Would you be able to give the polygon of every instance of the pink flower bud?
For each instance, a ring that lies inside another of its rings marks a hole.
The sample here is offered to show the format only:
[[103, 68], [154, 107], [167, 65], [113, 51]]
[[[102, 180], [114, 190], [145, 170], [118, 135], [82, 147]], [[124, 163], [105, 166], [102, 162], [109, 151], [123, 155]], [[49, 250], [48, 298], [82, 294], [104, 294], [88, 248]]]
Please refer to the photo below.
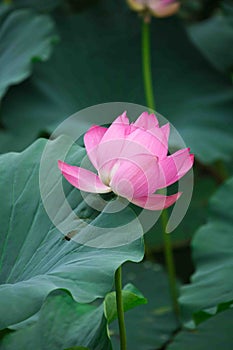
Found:
[[156, 17], [166, 17], [174, 15], [179, 10], [180, 6], [180, 2], [175, 0], [127, 0], [127, 2], [130, 8], [135, 11], [140, 12], [148, 12], [152, 15]]

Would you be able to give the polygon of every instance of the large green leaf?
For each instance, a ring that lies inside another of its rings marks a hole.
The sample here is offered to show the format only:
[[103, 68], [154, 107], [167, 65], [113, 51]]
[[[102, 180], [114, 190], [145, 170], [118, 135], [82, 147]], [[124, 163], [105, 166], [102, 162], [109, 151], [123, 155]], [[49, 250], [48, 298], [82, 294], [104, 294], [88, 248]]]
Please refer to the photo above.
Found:
[[231, 350], [233, 347], [233, 339], [232, 335], [233, 319], [233, 309], [230, 309], [219, 314], [213, 317], [202, 324], [196, 329], [192, 331], [183, 331], [176, 336], [171, 344], [167, 348], [167, 350], [207, 350], [205, 349], [217, 350], [222, 349], [227, 350]]
[[20, 82], [28, 77], [32, 70], [32, 60], [38, 60], [45, 61], [50, 57], [52, 49], [52, 43], [55, 39], [54, 28], [54, 24], [51, 18], [45, 15], [37, 15], [28, 10], [17, 10], [7, 16], [0, 29], [0, 65], [2, 68], [0, 78], [0, 98], [5, 94], [9, 86]]
[[232, 276], [233, 260], [232, 250], [233, 240], [232, 230], [233, 222], [233, 215], [232, 211], [233, 201], [232, 195], [233, 187], [233, 177], [222, 186], [212, 198], [210, 202], [210, 216], [207, 224], [200, 228], [194, 237], [192, 244], [194, 263], [196, 267], [196, 271], [192, 277], [192, 283], [181, 288], [181, 295], [180, 300], [185, 320], [189, 320], [194, 312], [201, 310], [209, 310], [209, 312], [215, 312], [218, 304], [231, 302], [233, 299], [233, 274]]
[[[107, 333], [107, 321], [110, 322], [117, 318], [115, 296], [115, 292], [108, 293], [105, 299], [104, 303], [100, 304], [98, 307], [92, 304], [80, 304], [74, 301], [70, 295], [66, 291], [57, 290], [49, 294], [44, 303], [39, 313], [34, 317], [11, 328], [15, 331], [6, 334], [0, 346], [0, 350], [14, 350], [17, 344], [18, 348], [27, 350], [32, 348], [32, 343], [35, 350], [40, 350], [83, 349], [87, 347], [92, 350], [106, 350], [111, 348], [110, 342]], [[146, 302], [141, 294], [132, 284], [128, 284], [123, 291], [123, 299], [125, 311]]]
[[233, 70], [233, 50], [228, 49], [233, 46], [233, 8], [232, 3], [226, 4], [222, 1], [225, 11], [218, 13], [217, 15], [206, 20], [193, 25], [189, 27], [188, 31], [192, 40], [197, 47], [202, 51], [205, 56], [211, 63], [215, 67], [221, 71], [231, 74]]
[[[117, 318], [115, 296], [115, 292], [108, 293], [104, 302], [98, 306], [87, 304], [80, 304], [74, 301], [70, 295], [66, 291], [57, 290], [49, 294], [44, 303], [39, 313], [34, 317], [13, 327], [11, 331], [6, 334], [0, 346], [0, 350], [14, 350], [17, 346], [21, 349], [31, 349], [32, 345], [35, 350], [85, 349], [83, 347], [93, 350], [103, 350], [111, 349], [110, 341], [107, 332], [107, 318], [109, 323]], [[125, 311], [137, 306], [147, 301], [133, 285], [129, 284], [123, 289], [123, 299]]]
[[[61, 175], [57, 168], [57, 160], [65, 156], [67, 144], [70, 148], [73, 141], [66, 137], [62, 137], [54, 141], [39, 140], [21, 154], [14, 153], [6, 154], [0, 157], [1, 174], [0, 179], [0, 197], [5, 199], [1, 202], [0, 235], [0, 329], [21, 321], [29, 317], [39, 310], [43, 301], [48, 294], [55, 289], [62, 288], [68, 289], [72, 294], [75, 300], [81, 302], [89, 302], [98, 297], [102, 297], [112, 288], [114, 270], [126, 260], [139, 261], [143, 258], [143, 243], [141, 238], [142, 229], [133, 211], [128, 207], [112, 214], [107, 212], [114, 206], [115, 201], [107, 202], [101, 212], [90, 207], [83, 198], [80, 192], [65, 182], [64, 185], [65, 197], [60, 195]], [[74, 145], [67, 160], [74, 164], [79, 164], [85, 155], [85, 149]], [[73, 230], [77, 233], [75, 240], [67, 241], [59, 230], [66, 234]], [[39, 168], [45, 166], [43, 175], [40, 176], [40, 191], [39, 187]], [[88, 197], [90, 204], [96, 203], [96, 195]], [[53, 221], [58, 228], [53, 225], [46, 212], [44, 206]], [[41, 157], [46, 144], [47, 153]]]
[[[47, 125], [62, 120], [69, 115], [85, 107], [99, 103], [115, 101], [124, 101], [145, 104], [141, 66], [141, 23], [137, 15], [128, 9], [124, 0], [116, 2], [112, 0], [107, 2], [99, 1], [97, 5], [88, 10], [72, 16], [57, 16], [56, 20], [61, 42], [57, 47], [51, 60], [45, 65], [38, 64], [36, 71], [31, 80], [19, 88], [12, 89], [6, 99], [2, 109], [3, 121], [7, 132], [1, 136], [1, 151], [12, 149], [21, 149], [38, 136], [38, 132]], [[200, 161], [209, 163], [221, 158], [227, 160], [231, 159], [233, 149], [232, 140], [232, 128], [231, 117], [233, 104], [232, 99], [233, 95], [231, 81], [213, 68], [204, 58], [190, 41], [181, 23], [175, 18], [159, 20], [153, 19], [151, 26], [153, 80], [158, 111], [172, 121]]]
[[[128, 311], [125, 315], [127, 335], [128, 348], [135, 350], [161, 349], [171, 338], [174, 332], [179, 326], [175, 316], [172, 310], [172, 304], [170, 298], [167, 276], [161, 266], [157, 264], [153, 264], [149, 262], [143, 262], [145, 263], [135, 264], [127, 263], [123, 268], [123, 280], [126, 282], [131, 282], [136, 285], [147, 299], [149, 303], [139, 306], [132, 310]], [[110, 332], [114, 350], [115, 349], [119, 349], [119, 334], [117, 322], [110, 325]]]
[[71, 348], [78, 349], [84, 349], [84, 347], [93, 350], [111, 350], [111, 345], [107, 333], [107, 323], [103, 313], [103, 304], [97, 307], [86, 304], [80, 304], [74, 301], [70, 295], [63, 291], [55, 291], [48, 296], [43, 305], [39, 314], [37, 322], [27, 327], [10, 333], [5, 336], [0, 346], [0, 350], [10, 350], [21, 349], [28, 350], [32, 349], [39, 350], [59, 350]]

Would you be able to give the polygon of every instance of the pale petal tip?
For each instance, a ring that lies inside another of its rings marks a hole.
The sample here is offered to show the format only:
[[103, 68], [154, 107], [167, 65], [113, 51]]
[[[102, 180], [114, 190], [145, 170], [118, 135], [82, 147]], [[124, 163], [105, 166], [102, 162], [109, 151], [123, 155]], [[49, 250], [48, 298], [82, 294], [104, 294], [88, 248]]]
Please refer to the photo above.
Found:
[[169, 122], [161, 126], [161, 128], [160, 128], [163, 132], [167, 141], [168, 141], [170, 133], [170, 124]]
[[63, 166], [65, 163], [63, 161], [59, 160], [58, 161], [58, 167], [61, 172], [63, 167]]
[[123, 123], [125, 124], [129, 124], [129, 120], [127, 114], [127, 110], [125, 110], [120, 117]]
[[140, 127], [146, 130], [148, 130], [153, 129], [153, 128], [158, 126], [159, 124], [158, 120], [155, 114], [154, 113], [150, 113], [147, 111], [143, 111], [145, 112], [142, 112], [134, 123], [137, 127]]
[[120, 124], [129, 125], [129, 120], [127, 116], [127, 111], [124, 111], [123, 113], [116, 118], [110, 126], [110, 127], [115, 124]]

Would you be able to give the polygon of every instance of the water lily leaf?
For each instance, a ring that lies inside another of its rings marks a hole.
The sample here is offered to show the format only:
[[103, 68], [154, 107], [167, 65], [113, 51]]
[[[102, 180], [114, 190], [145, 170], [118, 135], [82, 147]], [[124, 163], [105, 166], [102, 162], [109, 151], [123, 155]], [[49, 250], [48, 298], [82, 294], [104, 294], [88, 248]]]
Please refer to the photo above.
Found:
[[[210, 312], [203, 310], [199, 311], [194, 313], [193, 315], [193, 319], [195, 323], [195, 325], [199, 325], [201, 323], [205, 321], [213, 316], [213, 309], [209, 311]], [[230, 302], [222, 303], [218, 304], [217, 308], [215, 308], [216, 312], [215, 314], [217, 314], [228, 309], [233, 307], [233, 301], [228, 301]]]
[[231, 178], [220, 188], [210, 201], [210, 216], [207, 223], [199, 229], [194, 237], [192, 244], [194, 263], [196, 267], [196, 272], [192, 275], [192, 284], [182, 287], [180, 301], [186, 322], [191, 319], [193, 313], [202, 310], [206, 310], [212, 313], [215, 313], [219, 304], [232, 302], [233, 298], [233, 278], [232, 274], [233, 262], [232, 250], [233, 240], [232, 232], [233, 218], [232, 210], [233, 202], [232, 196], [233, 184], [233, 178]]
[[[0, 304], [0, 329], [22, 321], [38, 312], [46, 296], [55, 289], [62, 288], [69, 290], [76, 301], [86, 303], [103, 296], [111, 290], [115, 269], [126, 260], [140, 261], [143, 256], [142, 228], [133, 211], [128, 207], [112, 213], [113, 206], [116, 201], [104, 202], [104, 208], [100, 211], [91, 207], [97, 200], [95, 196], [91, 196], [92, 202], [88, 202], [78, 190], [69, 185], [66, 180], [62, 187], [62, 177], [57, 168], [57, 160], [62, 158], [66, 152], [67, 141], [71, 141], [66, 137], [61, 137], [55, 141], [39, 140], [22, 153], [13, 153], [2, 155], [0, 159], [1, 174], [0, 179], [0, 197], [5, 199], [1, 206], [0, 231]], [[85, 149], [74, 144], [67, 159], [71, 163], [79, 165], [85, 155]], [[39, 177], [39, 170], [46, 164], [43, 175]], [[76, 236], [70, 240], [71, 230], [75, 230]], [[45, 155], [45, 147], [49, 153]]]
[[31, 74], [32, 68], [32, 61], [37, 60], [46, 61], [51, 55], [53, 45], [52, 44], [55, 39], [55, 33], [53, 20], [49, 17], [45, 15], [37, 15], [29, 10], [17, 10], [7, 16], [0, 29], [0, 65], [3, 69], [0, 76], [0, 98], [5, 94], [9, 87], [9, 86], [20, 82], [25, 79]]
[[[148, 303], [147, 302], [147, 300], [141, 293], [133, 284], [130, 283], [126, 285], [122, 291], [122, 295], [124, 308], [124, 312], [125, 312], [137, 306]], [[111, 292], [106, 295], [104, 303], [105, 309], [105, 313], [107, 320], [109, 324], [114, 321], [117, 317], [116, 296], [116, 292]]]
[[[19, 88], [13, 88], [2, 107], [2, 116], [6, 136], [0, 135], [1, 142], [0, 147], [2, 152], [9, 150], [20, 150], [34, 140], [42, 129], [51, 124], [62, 120], [73, 113], [83, 108], [100, 103], [115, 101], [126, 101], [146, 105], [141, 72], [141, 23], [137, 15], [129, 10], [124, 0], [116, 2], [112, 0], [107, 2], [100, 1], [88, 10], [72, 16], [63, 14], [55, 18], [61, 42], [56, 46], [54, 54], [50, 61], [43, 65], [39, 64], [31, 80]], [[153, 81], [155, 89], [155, 97], [158, 111], [170, 120], [181, 134], [187, 144], [195, 154], [202, 162], [210, 163], [218, 159], [230, 160], [233, 152], [232, 137], [233, 132], [232, 119], [233, 97], [231, 80], [214, 69], [190, 41], [181, 23], [174, 18], [160, 20], [152, 19], [151, 28]]]
[[[147, 299], [148, 303], [137, 307], [129, 311], [125, 314], [128, 348], [136, 350], [161, 349], [172, 337], [174, 332], [179, 326], [175, 316], [172, 310], [172, 305], [169, 293], [168, 280], [166, 274], [161, 266], [157, 264], [153, 264], [149, 262], [143, 262], [145, 263], [135, 264], [128, 263], [123, 266], [123, 281], [132, 283], [135, 285], [140, 287], [140, 290]], [[115, 321], [109, 326], [113, 349], [119, 349], [119, 334], [117, 322]]]
[[221, 71], [231, 74], [233, 69], [233, 51], [228, 49], [233, 46], [233, 11], [232, 4], [226, 5], [224, 6], [224, 0], [222, 3], [225, 9], [222, 13], [218, 13], [217, 15], [206, 20], [195, 24], [189, 27], [188, 31], [190, 36], [194, 43], [211, 63], [215, 67]]
[[80, 304], [74, 301], [70, 295], [64, 291], [54, 291], [46, 299], [41, 309], [37, 322], [25, 328], [10, 333], [4, 337], [0, 346], [1, 350], [23, 349], [28, 350], [32, 348], [36, 350], [50, 350], [73, 349], [110, 350], [111, 346], [109, 338], [107, 334], [107, 323], [103, 313], [103, 303], [98, 307], [87, 304]]
[[13, 2], [13, 6], [19, 8], [24, 8], [22, 7], [28, 8], [32, 8], [36, 10], [37, 11], [41, 11], [45, 12], [50, 11], [57, 7], [58, 5], [62, 3], [62, 0], [39, 0], [35, 1], [31, 0], [18, 0]]
[[220, 313], [200, 325], [196, 329], [191, 331], [185, 330], [181, 332], [175, 337], [173, 341], [167, 348], [169, 350], [204, 350], [208, 349], [217, 350], [221, 348], [225, 350], [231, 350], [233, 346], [232, 328], [233, 326], [233, 308], [228, 310]]

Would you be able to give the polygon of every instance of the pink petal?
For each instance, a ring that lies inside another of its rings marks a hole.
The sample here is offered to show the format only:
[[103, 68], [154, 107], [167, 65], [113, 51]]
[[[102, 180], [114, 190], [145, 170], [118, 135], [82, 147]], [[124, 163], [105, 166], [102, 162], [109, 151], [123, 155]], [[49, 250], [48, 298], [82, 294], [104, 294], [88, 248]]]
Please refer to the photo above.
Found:
[[96, 153], [96, 167], [98, 170], [103, 167], [103, 165], [110, 161], [117, 160], [120, 156], [123, 150], [126, 136], [129, 131], [130, 126], [129, 125], [129, 121], [127, 117], [126, 112], [125, 112], [117, 118], [110, 126], [107, 130], [97, 148]]
[[[98, 152], [99, 156], [98, 157], [99, 162], [98, 163], [98, 172], [101, 179], [104, 184], [108, 185], [113, 175], [112, 169], [114, 168], [114, 171], [116, 171], [116, 167], [122, 166], [124, 160], [125, 166], [128, 168], [132, 162], [130, 164], [125, 161], [130, 161], [132, 160], [137, 163], [139, 162], [140, 164], [138, 164], [141, 169], [142, 165], [139, 161], [140, 160], [143, 162], [147, 162], [147, 158], [144, 158], [148, 155], [154, 159], [157, 158], [147, 150], [141, 144], [130, 141], [126, 139], [121, 140], [117, 140], [113, 140], [99, 145]], [[155, 173], [153, 179], [155, 182]], [[118, 161], [121, 160], [121, 162]], [[158, 172], [158, 166], [157, 169]]]
[[181, 195], [181, 193], [180, 192], [170, 196], [166, 196], [158, 194], [151, 194], [151, 195], [138, 198], [134, 198], [130, 201], [140, 207], [150, 210], [161, 210], [167, 208], [173, 204], [178, 200]]
[[182, 177], [190, 170], [192, 166], [194, 161], [194, 157], [193, 155], [189, 153], [189, 149], [187, 148], [178, 151], [162, 160], [159, 163], [160, 173], [157, 184], [157, 189], [166, 187], [174, 183], [180, 179]]
[[[156, 118], [155, 114], [150, 114], [147, 112], [143, 112], [136, 121], [136, 122], [131, 125], [131, 132], [135, 130], [135, 127], [138, 127], [145, 130], [152, 134], [154, 134], [155, 137], [158, 137], [159, 129], [159, 123], [157, 117]], [[170, 131], [170, 126], [168, 122], [167, 124], [163, 125], [160, 129], [165, 137], [165, 139], [167, 142], [168, 144], [168, 140]]]
[[154, 127], [158, 127], [159, 125], [158, 121], [155, 115], [156, 114], [150, 114], [147, 112], [143, 112], [137, 119], [133, 124], [136, 126], [145, 130], [150, 130], [154, 128]]
[[156, 174], [158, 170], [157, 158], [151, 155], [147, 154], [139, 154], [137, 155], [130, 158], [132, 159], [120, 159], [115, 165], [112, 171], [111, 176], [111, 181], [109, 185], [115, 193], [130, 200], [134, 197], [139, 197], [147, 195], [154, 192], [156, 188]]
[[61, 172], [68, 182], [72, 184], [72, 185], [80, 190], [93, 193], [104, 193], [111, 192], [111, 189], [103, 184], [99, 177], [97, 175], [90, 171], [76, 166], [72, 166], [66, 163], [59, 160], [58, 162], [58, 166]]
[[[153, 133], [152, 132], [143, 130], [139, 128], [137, 128], [134, 132], [130, 133], [127, 137], [127, 141], [130, 141], [135, 144], [135, 147], [141, 146], [141, 153], [149, 152], [150, 153], [160, 158], [162, 158], [166, 157], [168, 150], [168, 143], [165, 136], [164, 132], [159, 129], [161, 128], [154, 128]], [[124, 150], [125, 151], [126, 147]]]
[[125, 138], [126, 133], [127, 134], [129, 126], [129, 121], [125, 111], [123, 114], [116, 118], [112, 124], [109, 127], [106, 132], [101, 141], [101, 143], [106, 141]]
[[180, 6], [180, 2], [169, 2], [165, 3], [161, 1], [156, 1], [158, 2], [152, 1], [151, 0], [149, 5], [148, 3], [148, 6], [153, 14], [157, 17], [166, 17], [170, 16], [174, 14], [178, 11]]
[[165, 138], [167, 142], [168, 143], [170, 132], [170, 124], [168, 123], [166, 124], [162, 126], [161, 126], [160, 130], [164, 133], [165, 137]]
[[108, 129], [107, 128], [94, 125], [85, 133], [84, 138], [84, 142], [88, 157], [96, 169], [97, 167], [97, 163], [96, 159], [97, 155], [97, 147], [102, 139], [104, 135]]

